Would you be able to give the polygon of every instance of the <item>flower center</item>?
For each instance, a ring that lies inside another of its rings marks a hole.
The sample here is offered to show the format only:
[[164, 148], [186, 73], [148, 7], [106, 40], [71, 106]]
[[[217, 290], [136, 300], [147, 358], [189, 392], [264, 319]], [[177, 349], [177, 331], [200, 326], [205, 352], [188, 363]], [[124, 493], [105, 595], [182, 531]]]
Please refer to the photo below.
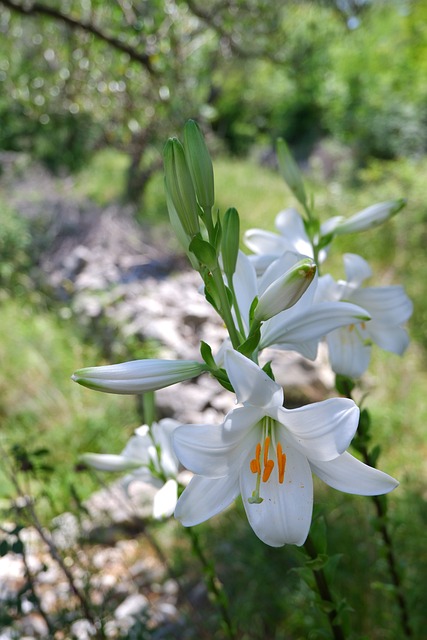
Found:
[[[269, 480], [275, 466], [277, 467], [278, 479], [279, 483], [283, 485], [286, 465], [286, 455], [283, 451], [281, 443], [278, 441], [275, 447], [271, 442], [271, 438], [272, 426], [269, 418], [266, 417], [263, 428], [263, 440], [257, 443], [255, 450], [255, 456], [250, 461], [250, 470], [256, 477], [256, 486], [251, 497], [247, 500], [252, 504], [260, 504], [263, 500], [260, 494], [261, 483], [265, 483]], [[273, 458], [270, 457], [270, 449], [272, 452]]]
[[363, 321], [358, 324], [359, 325], [352, 324], [347, 327], [349, 333], [353, 332], [357, 335], [363, 346], [372, 346], [372, 340], [368, 337], [366, 337], [361, 333], [366, 331], [366, 323]]

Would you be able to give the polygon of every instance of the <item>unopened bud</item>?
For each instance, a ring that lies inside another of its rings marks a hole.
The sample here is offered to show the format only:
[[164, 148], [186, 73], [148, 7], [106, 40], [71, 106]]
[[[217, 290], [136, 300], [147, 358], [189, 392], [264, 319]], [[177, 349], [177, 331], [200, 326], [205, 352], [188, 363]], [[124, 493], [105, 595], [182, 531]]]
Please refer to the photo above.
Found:
[[166, 144], [164, 150], [164, 159], [165, 179], [166, 189], [178, 215], [183, 228], [187, 235], [191, 238], [200, 231], [199, 220], [199, 208], [196, 199], [195, 191], [188, 166], [186, 161], [183, 147], [177, 138], [170, 138]]
[[291, 307], [299, 300], [313, 280], [316, 272], [316, 264], [309, 258], [305, 258], [297, 263], [271, 284], [269, 286], [260, 297], [259, 301], [254, 313], [254, 319], [259, 322], [264, 321]]
[[355, 214], [348, 219], [343, 221], [335, 228], [334, 233], [338, 235], [363, 231], [373, 228], [378, 226], [392, 217], [402, 209], [406, 203], [406, 199], [398, 199], [378, 203], [370, 206]]
[[72, 377], [74, 381], [88, 388], [99, 391], [117, 394], [138, 394], [163, 388], [195, 377], [207, 370], [206, 365], [193, 361], [146, 359], [148, 360], [137, 360], [118, 364], [85, 368], [75, 372]]
[[235, 272], [239, 248], [240, 236], [240, 227], [239, 214], [235, 208], [229, 208], [224, 215], [222, 227], [222, 235], [221, 248], [223, 267], [225, 273], [230, 279]]
[[214, 179], [213, 168], [211, 158], [203, 136], [196, 122], [192, 120], [188, 120], [184, 128], [184, 145], [185, 155], [193, 183], [199, 205], [204, 209], [212, 209], [214, 202]]
[[306, 206], [307, 199], [303, 182], [299, 168], [291, 153], [287, 144], [282, 138], [277, 141], [277, 150], [279, 166], [282, 175], [288, 186], [297, 199], [302, 205]]

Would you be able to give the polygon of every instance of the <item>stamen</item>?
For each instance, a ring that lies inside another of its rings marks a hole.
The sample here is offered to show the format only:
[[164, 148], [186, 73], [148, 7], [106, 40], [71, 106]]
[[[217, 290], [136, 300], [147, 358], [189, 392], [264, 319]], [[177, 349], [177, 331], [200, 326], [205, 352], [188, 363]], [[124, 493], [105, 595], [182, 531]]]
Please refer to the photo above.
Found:
[[261, 444], [257, 442], [255, 453], [255, 458], [250, 461], [250, 468], [252, 473], [255, 473], [260, 474], [261, 472], [260, 458], [261, 450]]
[[284, 478], [286, 465], [286, 454], [282, 452], [282, 447], [280, 442], [278, 442], [276, 450], [277, 452], [278, 470], [279, 483], [281, 484], [284, 482]]
[[268, 462], [264, 465], [264, 469], [262, 479], [263, 482], [267, 482], [269, 478], [274, 467], [274, 461], [270, 459], [266, 461]]

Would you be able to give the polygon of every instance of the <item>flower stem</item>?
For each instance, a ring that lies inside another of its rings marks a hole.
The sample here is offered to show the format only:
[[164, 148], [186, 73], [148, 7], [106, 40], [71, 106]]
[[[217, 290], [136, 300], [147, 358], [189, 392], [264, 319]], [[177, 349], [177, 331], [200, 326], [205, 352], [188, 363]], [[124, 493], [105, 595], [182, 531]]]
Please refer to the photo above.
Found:
[[[334, 640], [345, 640], [345, 635], [341, 625], [338, 621], [338, 611], [327, 581], [325, 573], [322, 568], [312, 569], [313, 574], [319, 594], [322, 600], [328, 607], [327, 614]], [[309, 535], [304, 545], [305, 551], [311, 560], [315, 560], [318, 556], [316, 548], [312, 538]]]
[[221, 269], [218, 264], [218, 267], [212, 270], [212, 274], [218, 293], [221, 305], [221, 315], [229, 333], [230, 339], [234, 348], [237, 349], [241, 342], [240, 338], [235, 326], [228, 297], [222, 275]]
[[[371, 496], [373, 502], [375, 507], [378, 519], [378, 525], [377, 529], [383, 540], [385, 551], [386, 559], [400, 616], [400, 620], [401, 626], [407, 638], [412, 638], [413, 636], [407, 604], [401, 579], [399, 572], [392, 538], [389, 529], [387, 521], [387, 495]], [[358, 434], [353, 442], [353, 446], [361, 455], [364, 463], [376, 469], [376, 461], [377, 455], [372, 455], [366, 443], [371, 439], [369, 414], [365, 408], [364, 412], [369, 417], [362, 422], [362, 412], [359, 422]], [[351, 379], [343, 380], [344, 385], [341, 389], [341, 393], [352, 400], [352, 391], [355, 385]]]
[[185, 530], [191, 541], [193, 551], [196, 556], [202, 565], [205, 581], [207, 588], [217, 605], [221, 613], [225, 632], [227, 637], [231, 640], [235, 640], [237, 636], [230, 616], [228, 599], [222, 584], [216, 574], [214, 565], [206, 556], [200, 542], [200, 539], [193, 527], [187, 527]]
[[[407, 604], [400, 576], [397, 565], [393, 542], [387, 524], [387, 495], [380, 496], [372, 496], [378, 519], [378, 530], [383, 540], [385, 551], [386, 559], [389, 570], [400, 615], [400, 622], [406, 638], [412, 638], [413, 636]], [[363, 461], [370, 466], [375, 467], [375, 463], [366, 446], [363, 444], [357, 447], [363, 458]]]

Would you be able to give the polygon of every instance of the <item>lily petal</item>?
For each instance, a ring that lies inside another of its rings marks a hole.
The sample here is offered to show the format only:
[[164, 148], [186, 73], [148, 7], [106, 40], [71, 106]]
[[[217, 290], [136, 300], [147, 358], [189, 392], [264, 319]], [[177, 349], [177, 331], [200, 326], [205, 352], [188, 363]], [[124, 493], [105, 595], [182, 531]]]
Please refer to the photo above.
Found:
[[363, 463], [349, 453], [346, 452], [337, 458], [328, 462], [322, 462], [310, 460], [310, 465], [314, 473], [322, 480], [330, 486], [338, 490], [349, 493], [368, 496], [373, 495], [380, 495], [389, 492], [398, 486], [399, 482], [387, 474]]
[[153, 517], [156, 519], [166, 518], [172, 515], [176, 506], [178, 495], [178, 487], [177, 482], [173, 479], [169, 479], [156, 494], [154, 497], [153, 506]]
[[359, 328], [345, 327], [329, 333], [326, 337], [328, 348], [330, 364], [334, 372], [354, 378], [360, 377], [368, 369], [371, 353], [371, 346], [363, 342], [359, 334]]
[[372, 275], [372, 271], [367, 261], [357, 254], [347, 253], [343, 257], [346, 276], [348, 282], [356, 286], [360, 286], [361, 283]]
[[250, 524], [256, 535], [265, 543], [273, 547], [278, 547], [288, 544], [302, 545], [306, 540], [310, 526], [312, 516], [313, 494], [312, 474], [307, 459], [303, 455], [291, 447], [285, 447], [284, 451], [286, 455], [286, 467], [283, 484], [279, 483], [277, 474], [274, 469], [267, 483], [261, 483], [260, 495], [263, 499], [261, 503], [250, 503], [249, 500], [255, 487], [256, 478], [250, 470], [251, 454], [247, 457], [240, 474], [240, 489], [245, 510]]
[[135, 430], [135, 435], [129, 439], [121, 454], [124, 457], [130, 459], [139, 460], [140, 465], [148, 465], [151, 459], [150, 449], [153, 445], [152, 441], [149, 435], [149, 428], [147, 425], [143, 425]]
[[284, 239], [276, 233], [263, 230], [262, 229], [254, 228], [245, 232], [244, 237], [244, 241], [247, 247], [256, 254], [270, 254], [276, 256], [276, 257], [282, 254], [286, 249], [286, 245]]
[[288, 208], [288, 209], [281, 211], [276, 217], [275, 223], [276, 227], [288, 245], [288, 250], [292, 250], [306, 256], [313, 257], [313, 248], [306, 232], [302, 218], [296, 209], [292, 208]]
[[237, 445], [242, 438], [242, 433], [229, 431], [225, 439], [222, 425], [185, 425], [177, 428], [173, 435], [173, 444], [177, 457], [185, 467], [194, 473], [213, 478], [219, 478], [229, 474], [231, 469], [238, 464], [239, 451]]
[[351, 297], [351, 302], [367, 309], [371, 315], [373, 319], [385, 324], [391, 324], [400, 325], [407, 321], [410, 317], [413, 310], [413, 306], [412, 302], [406, 294], [402, 286], [396, 285], [395, 286], [377, 287], [368, 287], [359, 289], [354, 292]]
[[[168, 476], [176, 476], [178, 471], [179, 464], [172, 445], [172, 434], [180, 424], [178, 421], [168, 418], [164, 418], [158, 423], [153, 423], [151, 428], [153, 438], [160, 451], [160, 465], [163, 472]], [[138, 434], [138, 428], [135, 433]]]
[[395, 326], [383, 325], [371, 320], [367, 327], [368, 332], [373, 341], [384, 350], [394, 353], [398, 355], [402, 355], [409, 345], [410, 339], [406, 330], [399, 326]]
[[235, 272], [233, 276], [233, 284], [238, 302], [240, 312], [243, 319], [246, 324], [246, 329], [249, 329], [249, 312], [254, 299], [258, 294], [255, 269], [252, 263], [249, 259], [243, 252], [239, 251]]
[[285, 315], [286, 311], [267, 321], [262, 327], [260, 347], [261, 349], [274, 345], [279, 345], [283, 343], [297, 345], [301, 342], [308, 342], [314, 340], [318, 340], [338, 327], [344, 326], [371, 319], [369, 313], [363, 308], [348, 302], [323, 302], [312, 305], [301, 314], [294, 314], [289, 320]]
[[257, 425], [265, 415], [265, 409], [260, 407], [246, 406], [235, 408], [228, 413], [223, 424], [223, 435], [224, 441], [234, 447], [241, 439], [248, 437], [253, 427]]
[[326, 461], [337, 457], [347, 449], [358, 427], [359, 409], [353, 401], [345, 398], [333, 398], [320, 402], [311, 404], [298, 408], [290, 410], [283, 408], [277, 410], [277, 419], [292, 435], [298, 449], [310, 459]]
[[247, 403], [254, 406], [260, 407], [264, 407], [283, 403], [283, 389], [277, 384], [256, 364], [241, 354], [234, 350], [226, 351], [225, 358], [225, 367], [231, 383], [235, 391], [238, 402], [243, 404]]
[[197, 475], [193, 477], [179, 499], [176, 506], [174, 515], [185, 526], [193, 526], [205, 521], [224, 510], [235, 500], [239, 493], [238, 470], [235, 469], [232, 474], [224, 477], [215, 479], [202, 477]]

